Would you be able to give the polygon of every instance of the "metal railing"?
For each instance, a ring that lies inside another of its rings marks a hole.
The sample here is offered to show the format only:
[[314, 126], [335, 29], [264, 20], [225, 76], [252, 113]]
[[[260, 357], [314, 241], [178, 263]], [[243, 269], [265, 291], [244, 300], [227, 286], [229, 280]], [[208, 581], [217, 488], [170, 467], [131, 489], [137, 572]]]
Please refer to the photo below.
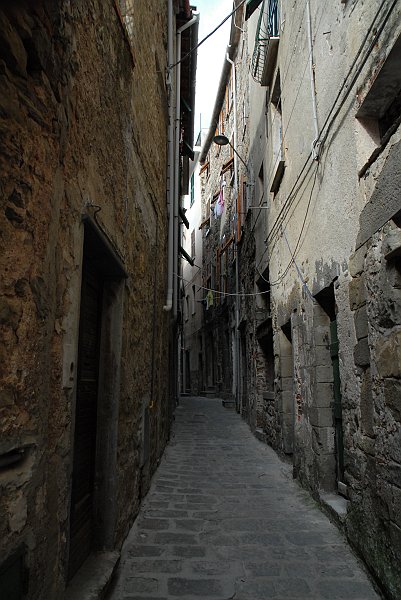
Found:
[[279, 13], [278, 0], [264, 0], [259, 16], [255, 39], [255, 44], [252, 58], [251, 71], [253, 78], [259, 83], [261, 83], [266, 58], [271, 38], [279, 38]]

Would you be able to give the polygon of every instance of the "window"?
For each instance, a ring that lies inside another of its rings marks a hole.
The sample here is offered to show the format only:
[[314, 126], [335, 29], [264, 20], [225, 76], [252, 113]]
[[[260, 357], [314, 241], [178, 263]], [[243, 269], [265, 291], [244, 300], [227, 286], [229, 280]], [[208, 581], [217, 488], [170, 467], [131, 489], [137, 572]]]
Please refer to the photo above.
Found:
[[193, 229], [191, 233], [191, 258], [195, 259], [195, 229]]
[[284, 142], [283, 131], [282, 114], [281, 93], [280, 72], [278, 70], [271, 97], [271, 117], [272, 129], [271, 134], [272, 144], [273, 164], [272, 177], [270, 191], [276, 194], [280, 186], [284, 173], [285, 164], [284, 159]]
[[196, 310], [196, 298], [195, 285], [192, 285], [192, 315], [195, 314]]
[[222, 293], [222, 298], [223, 300], [224, 296], [227, 292], [227, 275], [228, 257], [227, 248], [225, 248], [220, 254], [220, 290]]
[[194, 180], [195, 174], [192, 174], [190, 182], [190, 207], [192, 207], [194, 203], [195, 197]]
[[189, 317], [189, 295], [186, 295], [185, 310], [185, 321], [187, 321]]
[[[365, 83], [360, 89], [358, 95], [362, 100], [356, 116], [366, 133], [367, 139], [371, 141], [368, 146], [371, 152], [370, 156], [359, 172], [359, 177], [362, 177], [369, 167], [373, 164], [401, 123], [401, 71], [400, 67], [401, 45], [401, 35], [395, 42], [385, 61], [377, 74], [373, 77], [370, 71]], [[374, 64], [372, 68], [378, 69], [378, 65]]]

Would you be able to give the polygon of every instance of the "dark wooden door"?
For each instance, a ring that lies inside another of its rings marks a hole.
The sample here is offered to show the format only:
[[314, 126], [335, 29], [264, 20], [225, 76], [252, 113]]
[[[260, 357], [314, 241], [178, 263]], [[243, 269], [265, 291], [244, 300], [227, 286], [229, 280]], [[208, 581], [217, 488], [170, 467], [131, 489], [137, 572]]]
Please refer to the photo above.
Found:
[[333, 320], [330, 324], [331, 343], [330, 348], [334, 383], [333, 387], [334, 397], [334, 411], [335, 433], [336, 450], [337, 474], [337, 481], [342, 482], [344, 481], [344, 453], [343, 436], [342, 413], [342, 402], [341, 385], [339, 365], [339, 344], [337, 330], [337, 321]]
[[68, 578], [72, 577], [83, 563], [91, 551], [93, 543], [93, 504], [96, 455], [96, 441], [98, 386], [102, 287], [101, 281], [95, 270], [90, 266], [89, 261], [84, 260], [82, 280], [78, 355], [78, 371], [75, 424], [70, 525], [70, 544]]

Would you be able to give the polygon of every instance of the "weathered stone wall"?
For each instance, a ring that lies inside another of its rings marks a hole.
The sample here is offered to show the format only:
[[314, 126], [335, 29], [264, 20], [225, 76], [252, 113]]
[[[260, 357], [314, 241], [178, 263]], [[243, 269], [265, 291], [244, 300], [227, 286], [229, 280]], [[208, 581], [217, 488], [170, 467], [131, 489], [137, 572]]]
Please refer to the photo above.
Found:
[[[258, 173], [263, 160], [267, 216], [255, 226], [251, 217], [246, 220], [242, 243], [241, 270], [251, 292], [261, 273], [268, 273], [271, 285], [271, 306], [274, 337], [274, 399], [264, 404], [271, 416], [262, 424], [269, 444], [293, 456], [295, 476], [318, 497], [338, 489], [349, 497], [345, 526], [349, 537], [384, 584], [391, 598], [399, 597], [400, 570], [396, 558], [400, 551], [399, 490], [400, 455], [399, 318], [399, 288], [400, 136], [396, 126], [389, 140], [381, 146], [376, 123], [365, 121], [357, 114], [370, 92], [400, 35], [400, 9], [388, 1], [380, 10], [372, 3], [349, 2], [326, 5], [310, 0], [313, 53], [312, 87], [310, 77], [307, 15], [303, 5], [284, 5], [280, 21], [280, 39], [276, 64], [264, 98], [251, 92], [250, 141], [243, 152], [255, 184], [251, 203], [259, 202]], [[254, 353], [256, 372], [248, 372], [248, 388], [253, 390], [246, 417], [253, 426], [258, 426], [259, 385], [265, 385], [257, 342], [258, 304], [247, 301], [246, 320], [248, 353]], [[282, 136], [282, 157], [285, 163], [284, 175], [275, 194], [269, 191], [277, 171], [279, 131]], [[310, 155], [314, 140], [320, 133], [325, 145], [318, 145], [319, 160], [315, 162]], [[341, 395], [342, 426], [336, 428], [335, 395]], [[248, 47], [252, 54], [256, 19], [248, 21]], [[389, 68], [384, 88], [390, 94], [392, 72]], [[312, 93], [316, 102], [317, 119], [314, 123]], [[339, 445], [343, 445], [344, 465], [340, 458]], [[332, 107], [338, 93], [342, 103]], [[350, 68], [355, 78], [345, 81]], [[252, 249], [251, 235], [256, 239]]]
[[16, 467], [1, 471], [0, 554], [5, 560], [18, 546], [26, 547], [25, 562], [29, 571], [28, 598], [60, 598], [65, 585], [68, 539], [69, 505], [80, 290], [84, 229], [81, 218], [84, 213], [94, 216], [124, 264], [128, 277], [123, 285], [118, 434], [114, 536], [112, 546], [119, 547], [138, 509], [141, 495], [141, 455], [144, 408], [150, 409], [149, 460], [142, 466], [144, 487], [159, 458], [168, 435], [167, 400], [167, 318], [162, 309], [165, 291], [166, 214], [165, 207], [166, 92], [163, 75], [166, 64], [166, 6], [156, 0], [135, 3], [134, 63], [113, 2], [90, 1], [85, 3], [21, 2], [0, 10], [1, 84], [0, 101], [2, 208], [0, 217], [2, 242], [0, 314], [1, 332], [1, 453], [26, 446], [26, 458]]
[[[229, 165], [231, 157], [230, 146], [219, 147], [212, 142], [206, 160], [208, 167], [201, 170], [202, 224], [210, 214], [209, 222], [202, 226], [203, 252], [202, 258], [203, 270], [203, 283], [205, 287], [210, 275], [210, 283], [213, 290], [213, 306], [204, 311], [204, 320], [206, 335], [203, 351], [206, 375], [205, 380], [205, 389], [213, 387], [222, 398], [232, 398], [234, 391], [233, 381], [232, 336], [234, 296], [230, 295], [235, 293], [234, 243], [234, 219], [236, 207], [235, 181], [233, 175], [233, 167]], [[228, 106], [224, 100], [219, 124], [225, 128], [222, 132], [230, 139], [234, 123], [233, 98]], [[227, 254], [226, 291], [229, 295], [225, 295], [220, 276], [221, 272], [218, 265], [218, 251], [225, 250]], [[214, 200], [220, 192], [221, 185], [224, 202], [223, 213], [216, 217]], [[209, 345], [208, 340], [213, 340], [213, 350]], [[208, 214], [208, 202], [213, 204]]]

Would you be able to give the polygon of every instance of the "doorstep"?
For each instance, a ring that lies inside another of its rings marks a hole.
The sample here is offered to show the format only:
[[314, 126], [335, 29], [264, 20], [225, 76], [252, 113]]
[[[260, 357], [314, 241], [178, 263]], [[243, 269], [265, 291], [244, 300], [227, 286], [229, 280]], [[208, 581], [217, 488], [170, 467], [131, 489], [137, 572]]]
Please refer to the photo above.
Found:
[[323, 507], [329, 515], [331, 515], [338, 524], [338, 525], [342, 526], [345, 524], [349, 502], [346, 498], [338, 494], [332, 493], [323, 493], [321, 492], [319, 496], [320, 501]]
[[119, 563], [120, 553], [115, 551], [105, 551], [91, 554], [73, 578], [65, 591], [64, 600], [103, 600], [105, 596], [114, 573]]

